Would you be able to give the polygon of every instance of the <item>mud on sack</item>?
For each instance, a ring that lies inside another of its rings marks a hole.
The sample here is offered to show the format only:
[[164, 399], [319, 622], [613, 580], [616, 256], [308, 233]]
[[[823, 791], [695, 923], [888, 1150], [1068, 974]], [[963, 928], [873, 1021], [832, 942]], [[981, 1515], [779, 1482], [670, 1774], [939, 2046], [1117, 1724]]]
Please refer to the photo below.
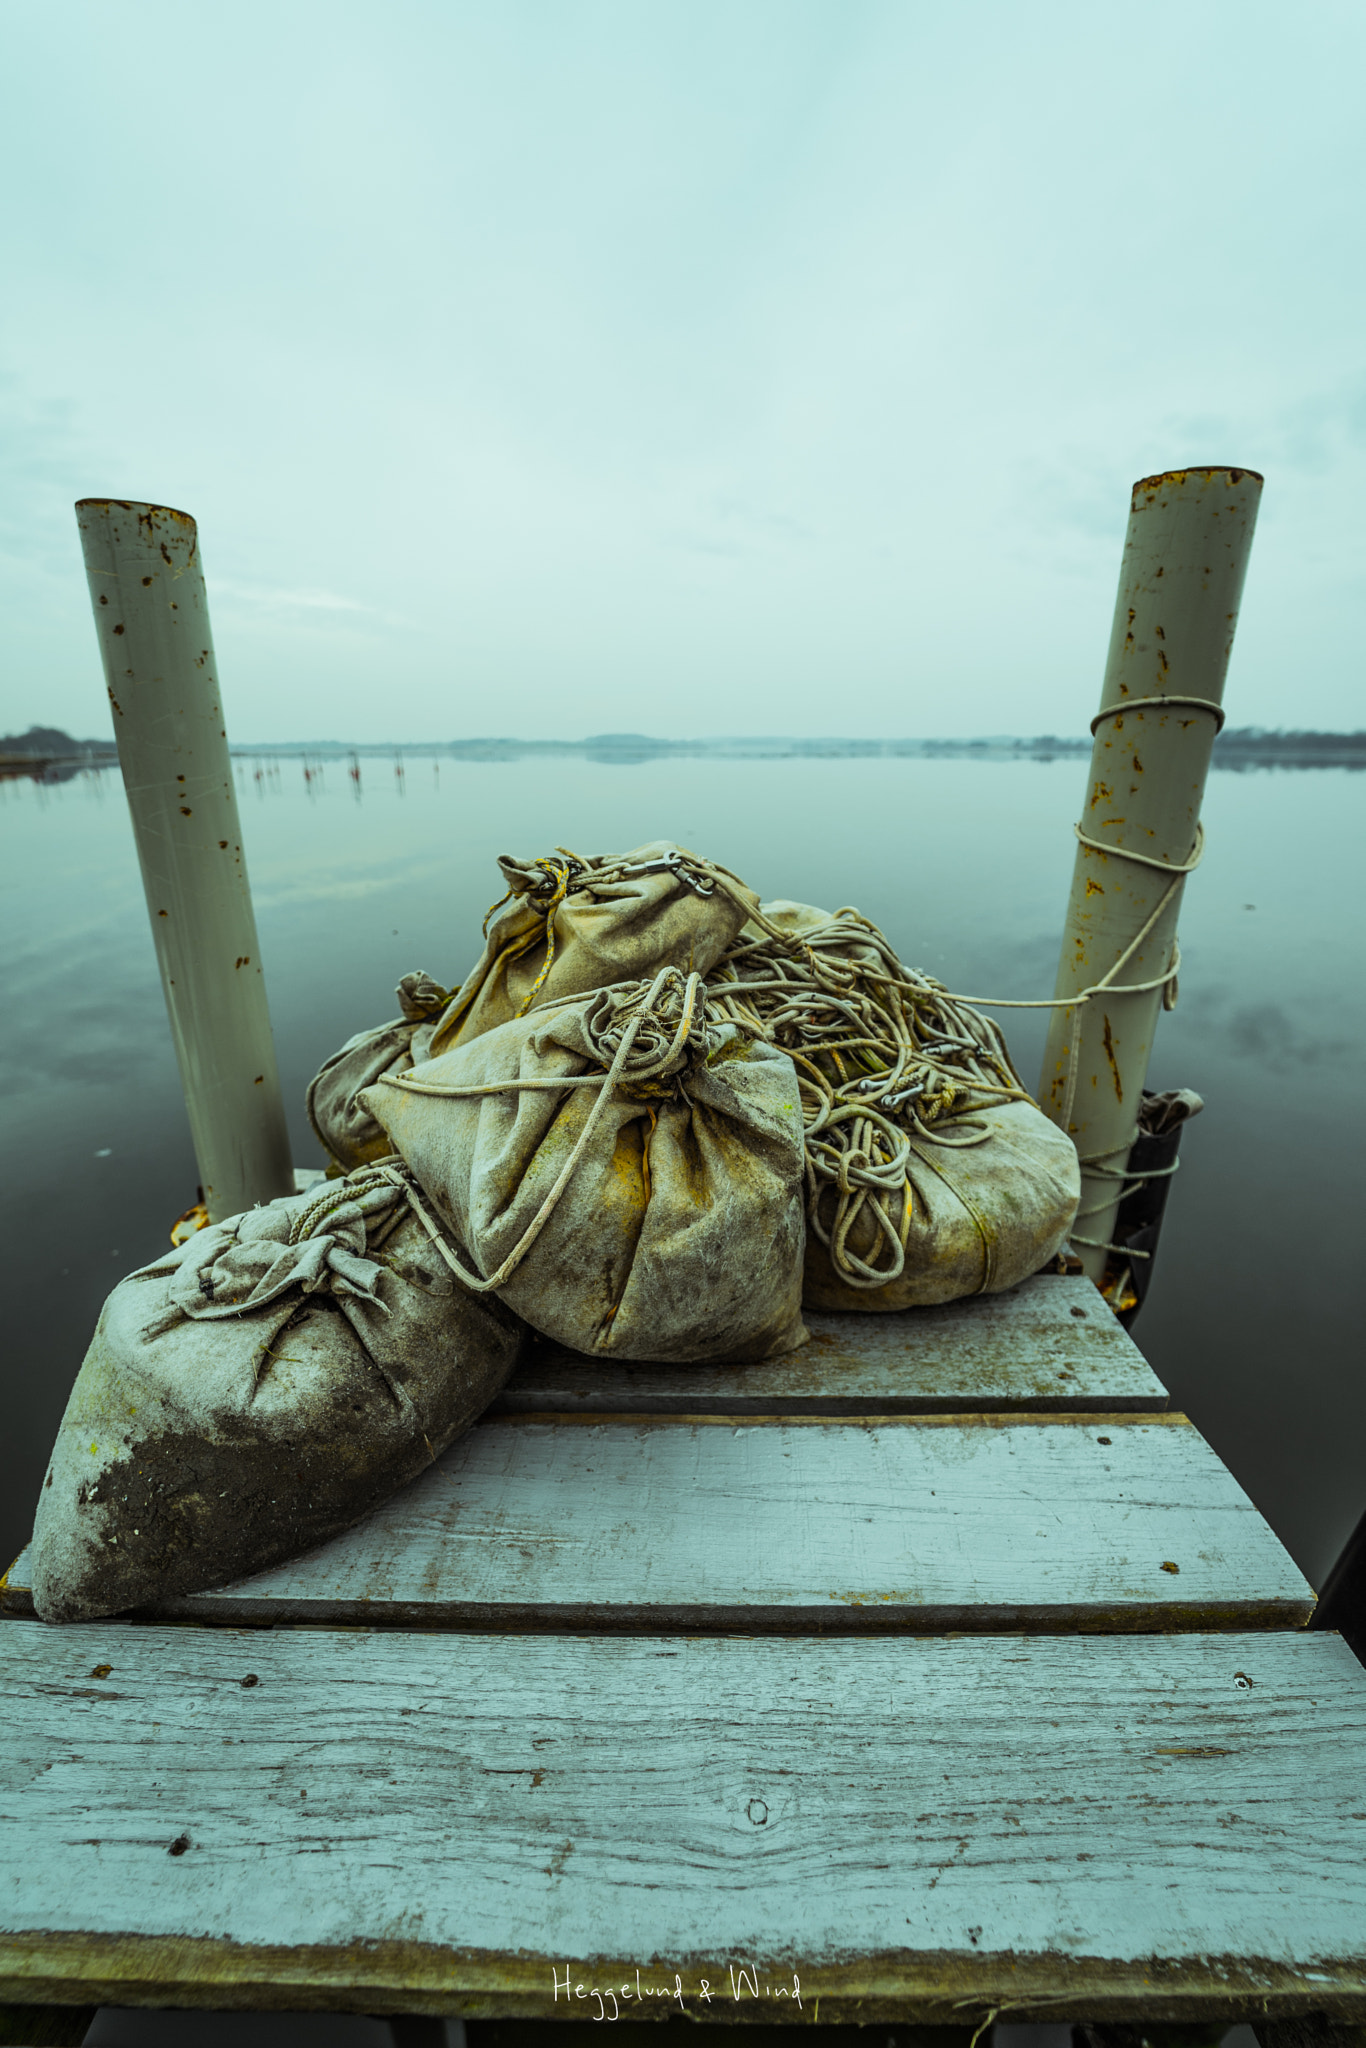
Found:
[[392, 1149], [379, 1123], [356, 1101], [360, 1091], [386, 1073], [408, 1071], [423, 1054], [422, 1033], [428, 1037], [452, 995], [423, 969], [403, 976], [396, 991], [401, 1017], [352, 1037], [325, 1063], [308, 1087], [305, 1103], [311, 1127], [328, 1155], [346, 1171], [386, 1156]]
[[432, 1031], [422, 1034], [413, 1059], [439, 1056], [505, 1023], [558, 1000], [627, 981], [653, 977], [664, 965], [705, 974], [736, 936], [760, 899], [729, 871], [663, 839], [624, 854], [582, 858], [564, 851], [529, 862], [505, 856], [498, 861], [508, 890], [485, 918], [485, 950]]
[[894, 1310], [1009, 1288], [1040, 1268], [1059, 1250], [1075, 1217], [1081, 1182], [1075, 1147], [1035, 1104], [1019, 1080], [998, 1026], [931, 978], [903, 965], [880, 930], [853, 908], [832, 913], [782, 900], [764, 905], [707, 980], [712, 1007], [756, 1038], [788, 1050], [797, 1068], [804, 1112], [808, 1233], [803, 1300], [812, 1309]]
[[212, 1586], [273, 1565], [347, 1529], [433, 1461], [496, 1395], [517, 1361], [525, 1329], [499, 1301], [470, 1295], [453, 1276], [451, 1248], [413, 1215], [408, 1175], [395, 1160], [199, 1231], [177, 1251], [123, 1280], [108, 1299], [71, 1395], [39, 1499], [32, 1553], [35, 1608], [48, 1622], [88, 1619]]
[[476, 1269], [470, 1283], [498, 1294], [539, 1331], [581, 1352], [657, 1361], [763, 1358], [805, 1341], [799, 1306], [804, 1238], [802, 1124], [794, 1069], [786, 1054], [711, 1019], [699, 976], [664, 967], [655, 977], [559, 1002], [501, 1026], [406, 1075], [388, 1076], [364, 1097]]

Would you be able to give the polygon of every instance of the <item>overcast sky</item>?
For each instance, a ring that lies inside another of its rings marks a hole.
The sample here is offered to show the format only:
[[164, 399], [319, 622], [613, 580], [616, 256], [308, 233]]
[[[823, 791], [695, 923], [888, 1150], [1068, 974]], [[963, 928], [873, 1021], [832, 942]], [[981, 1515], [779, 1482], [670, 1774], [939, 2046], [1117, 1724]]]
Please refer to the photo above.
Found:
[[730, 733], [966, 734], [1082, 730], [1097, 698], [1131, 481], [1167, 466], [1224, 461], [1264, 470], [1267, 481], [1227, 700], [1233, 723], [1362, 726], [1366, 290], [1362, 260], [1366, 8], [1241, 0], [932, 5], [916, 0], [325, 0], [11, 4], [1, 18], [0, 731], [51, 722], [84, 734], [109, 730], [71, 502], [94, 493], [167, 502], [197, 516], [233, 737], [415, 740], [473, 734]]

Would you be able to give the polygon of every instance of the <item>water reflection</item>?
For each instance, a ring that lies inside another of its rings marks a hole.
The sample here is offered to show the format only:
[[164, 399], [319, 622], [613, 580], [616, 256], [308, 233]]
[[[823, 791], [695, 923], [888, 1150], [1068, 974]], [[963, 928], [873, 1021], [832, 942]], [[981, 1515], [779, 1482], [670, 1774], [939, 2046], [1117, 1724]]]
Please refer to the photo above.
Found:
[[[558, 843], [601, 851], [667, 835], [715, 856], [768, 894], [864, 908], [909, 959], [955, 987], [1030, 998], [1051, 990], [1085, 763], [1075, 758], [674, 758], [598, 761], [565, 752], [471, 762], [443, 753], [426, 775], [419, 750], [349, 751], [237, 758], [257, 916], [298, 1163], [317, 1157], [302, 1109], [304, 1086], [323, 1058], [354, 1031], [392, 1015], [399, 974], [423, 966], [449, 985], [471, 964], [501, 851], [539, 853]], [[1209, 1106], [1184, 1140], [1154, 1291], [1137, 1334], [1155, 1367], [1317, 1579], [1364, 1506], [1359, 1450], [1366, 1413], [1355, 1298], [1358, 1126], [1365, 1085], [1355, 1053], [1365, 973], [1359, 935], [1317, 877], [1360, 870], [1366, 829], [1353, 783], [1340, 771], [1214, 776], [1205, 807], [1210, 853], [1187, 894], [1181, 1007], [1161, 1022], [1151, 1084], [1197, 1087]], [[118, 772], [80, 767], [57, 780], [0, 784], [0, 884], [7, 896], [5, 1123], [5, 1243], [21, 1251], [7, 1298], [5, 1482], [0, 1491], [0, 1549], [20, 1547], [59, 1413], [105, 1293], [120, 1273], [156, 1255], [197, 1181]], [[1027, 1077], [1038, 1071], [1045, 1013], [1005, 1015], [1012, 1047]]]

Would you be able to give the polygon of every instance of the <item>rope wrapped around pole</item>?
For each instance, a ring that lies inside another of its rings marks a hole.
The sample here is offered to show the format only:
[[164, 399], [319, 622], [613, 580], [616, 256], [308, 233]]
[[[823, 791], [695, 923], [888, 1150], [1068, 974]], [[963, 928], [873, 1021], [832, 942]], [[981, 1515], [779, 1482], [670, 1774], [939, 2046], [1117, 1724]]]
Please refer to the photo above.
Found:
[[1075, 1142], [1082, 1169], [1084, 1234], [1072, 1235], [1089, 1278], [1104, 1283], [1108, 1258], [1125, 1250], [1113, 1240], [1158, 1017], [1175, 1005], [1180, 957], [1176, 928], [1185, 881], [1203, 853], [1200, 809], [1214, 738], [1224, 721], [1223, 695], [1262, 485], [1259, 474], [1237, 467], [1174, 469], [1134, 485], [1100, 706], [1091, 724], [1093, 748], [1041, 1078], [1039, 1104]]

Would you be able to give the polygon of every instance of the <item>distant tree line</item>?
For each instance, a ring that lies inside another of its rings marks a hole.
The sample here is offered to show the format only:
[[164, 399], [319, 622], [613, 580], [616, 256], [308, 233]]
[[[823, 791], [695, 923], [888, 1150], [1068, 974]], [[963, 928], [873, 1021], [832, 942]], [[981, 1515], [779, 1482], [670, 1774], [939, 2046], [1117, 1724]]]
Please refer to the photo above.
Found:
[[114, 740], [78, 740], [60, 729], [32, 725], [25, 734], [0, 736], [0, 757], [41, 759], [48, 760], [90, 755], [113, 756], [116, 752]]
[[[602, 734], [582, 740], [528, 740], [507, 736], [409, 744], [406, 752], [477, 760], [503, 760], [538, 754], [584, 754], [595, 760], [626, 763], [664, 756], [750, 758], [972, 757], [1049, 759], [1089, 753], [1091, 741], [1085, 735], [932, 739], [765, 736], [671, 740], [636, 734]], [[1256, 727], [1227, 727], [1215, 741], [1214, 765], [1232, 768], [1279, 765], [1366, 767], [1366, 731], [1270, 730]], [[26, 733], [0, 736], [0, 761], [20, 770], [29, 765], [109, 761], [117, 754], [112, 739], [76, 739], [63, 730], [34, 725]], [[340, 741], [317, 740], [233, 746], [237, 754], [331, 756], [399, 752], [393, 743], [352, 745]]]

